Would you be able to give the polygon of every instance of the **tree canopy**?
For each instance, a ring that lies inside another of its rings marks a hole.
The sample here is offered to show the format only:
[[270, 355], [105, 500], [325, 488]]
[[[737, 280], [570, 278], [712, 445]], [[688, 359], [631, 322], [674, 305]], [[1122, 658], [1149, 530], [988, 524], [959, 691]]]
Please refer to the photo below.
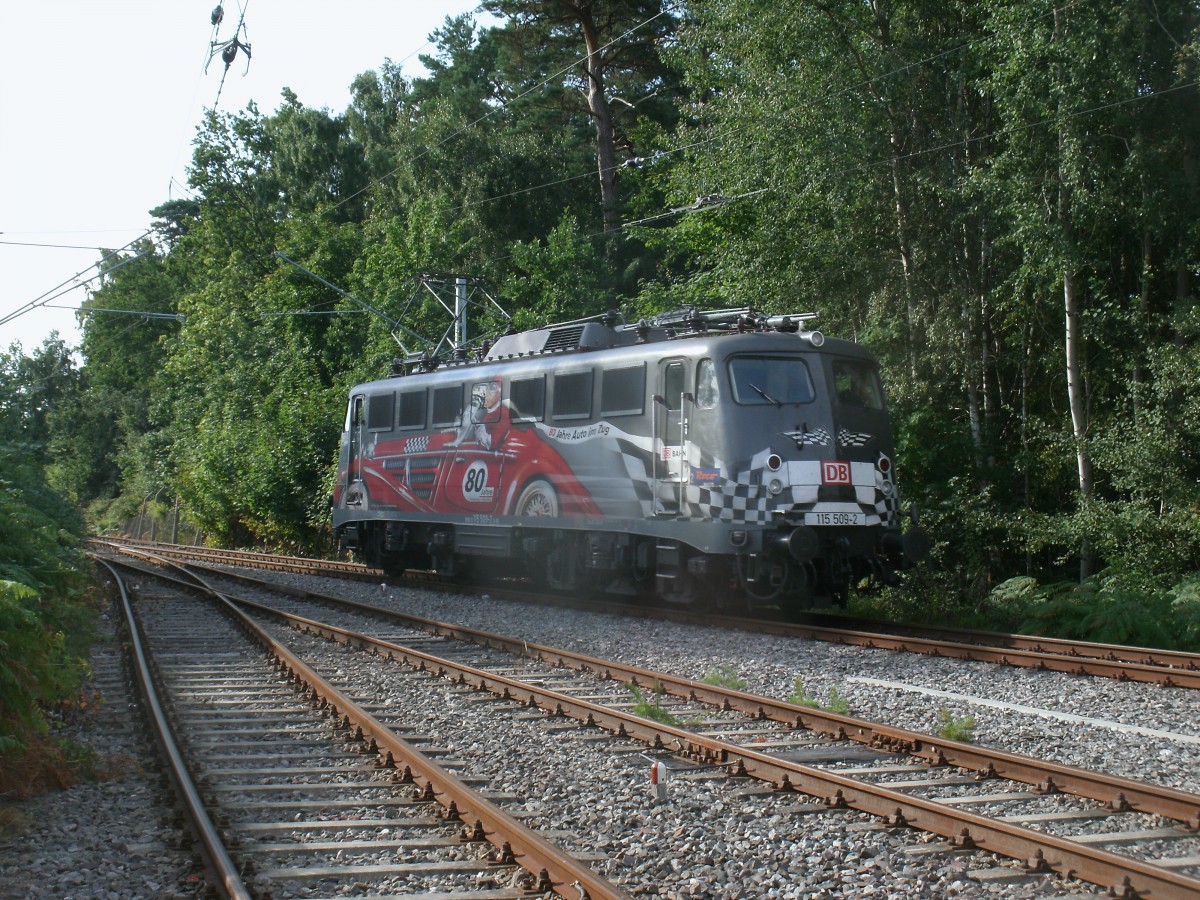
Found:
[[902, 491], [923, 510], [936, 552], [920, 583], [969, 605], [984, 603], [995, 586], [1019, 575], [1050, 583], [1097, 573], [1149, 592], [1173, 590], [1200, 571], [1200, 370], [1197, 296], [1200, 7], [1193, 3], [1022, 0], [774, 3], [757, 0], [486, 0], [498, 23], [483, 29], [468, 15], [445, 20], [417, 78], [387, 60], [355, 79], [346, 110], [312, 109], [286, 88], [276, 111], [207, 112], [193, 147], [188, 198], [153, 209], [156, 239], [117, 257], [87, 306], [145, 311], [146, 318], [85, 315], [79, 372], [65, 347], [5, 363], [6, 412], [46, 461], [50, 484], [109, 521], [164, 489], [213, 541], [318, 547], [326, 528], [329, 483], [348, 385], [383, 373], [399, 350], [390, 320], [404, 312], [404, 334], [440, 332], [438, 304], [418, 291], [421, 275], [469, 275], [525, 326], [623, 308], [631, 317], [683, 304], [821, 313], [822, 330], [865, 343], [881, 358], [897, 430]]

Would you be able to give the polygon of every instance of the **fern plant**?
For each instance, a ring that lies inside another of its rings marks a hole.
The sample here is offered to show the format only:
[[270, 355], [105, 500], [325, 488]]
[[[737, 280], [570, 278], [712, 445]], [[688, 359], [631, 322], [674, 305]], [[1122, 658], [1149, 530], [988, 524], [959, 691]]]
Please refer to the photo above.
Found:
[[1187, 619], [1175, 605], [1174, 593], [1159, 591], [1147, 593], [1131, 590], [1111, 579], [1094, 579], [1082, 585], [1064, 584], [1046, 586], [1041, 593], [1042, 601], [1031, 606], [1021, 631], [1112, 644], [1127, 644], [1173, 649], [1185, 646], [1190, 636], [1176, 627]]

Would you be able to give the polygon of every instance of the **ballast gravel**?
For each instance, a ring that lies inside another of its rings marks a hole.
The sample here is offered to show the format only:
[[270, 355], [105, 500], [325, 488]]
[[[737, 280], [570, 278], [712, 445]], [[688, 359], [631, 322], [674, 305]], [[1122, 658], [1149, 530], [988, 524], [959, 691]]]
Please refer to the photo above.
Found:
[[[835, 692], [845, 698], [855, 716], [931, 733], [938, 728], [938, 710], [944, 708], [956, 716], [974, 715], [976, 743], [1200, 793], [1200, 691], [904, 653], [566, 609], [397, 588], [389, 586], [364, 587], [315, 578], [326, 591], [419, 616], [451, 622], [697, 679], [730, 666], [747, 684], [746, 690], [782, 699], [794, 694], [798, 677], [808, 695], [823, 703]], [[1133, 726], [1165, 734], [1158, 737], [1118, 727]], [[989, 702], [1029, 708], [1028, 712], [992, 706]], [[955, 694], [952, 700], [921, 690]]]
[[[308, 579], [306, 586], [431, 619], [448, 621], [697, 679], [731, 668], [747, 683], [746, 690], [784, 698], [795, 692], [798, 677], [808, 695], [824, 701], [833, 693], [847, 699], [852, 715], [931, 733], [938, 729], [938, 710], [975, 718], [975, 742], [1200, 793], [1200, 695], [1193, 691], [756, 634], [496, 600], [456, 594]], [[663, 892], [682, 897], [692, 890], [705, 897], [891, 897], [1100, 895], [1089, 886], [1060, 880], [998, 882], [972, 877], [986, 863], [965, 855], [923, 854], [919, 848], [929, 840], [908, 832], [883, 831], [866, 817], [782, 814], [789, 828], [757, 839], [771, 848], [776, 872], [801, 886], [762, 885], [728, 873], [728, 859], [712, 865], [691, 859], [693, 849], [675, 833], [692, 827], [708, 829], [708, 847], [730, 849], [718, 836], [727, 834], [731, 821], [758, 822], [775, 815], [757, 807], [761, 799], [738, 797], [738, 787], [709, 785], [724, 801], [704, 795], [689, 801], [686, 792], [699, 788], [673, 783], [669, 802], [662, 809], [647, 801], [645, 761], [630, 776], [635, 787], [630, 800], [648, 815], [676, 823], [653, 830], [653, 839], [676, 864]], [[1150, 816], [1128, 816], [1106, 822], [1102, 830], [1150, 829], [1165, 824]], [[1034, 826], [1068, 835], [1097, 829], [1093, 821]], [[1054, 810], [1085, 808], [1085, 801], [1051, 800]], [[563, 771], [586, 770], [591, 761], [564, 760]], [[582, 804], [593, 811], [613, 804], [609, 796]], [[1037, 802], [1003, 813], [1045, 811]], [[544, 771], [554, 772], [558, 764], [547, 756]], [[842, 885], [848, 870], [862, 877]], [[1177, 844], [1171, 855], [1194, 852]], [[656, 858], [653, 849], [643, 847], [647, 860]], [[802, 859], [803, 875], [791, 870]], [[549, 753], [544, 738], [537, 750]], [[689, 823], [692, 815], [709, 824]]]
[[[489, 779], [489, 787], [522, 797], [517, 810], [637, 898], [889, 898], [994, 897], [1008, 899], [1104, 895], [1080, 882], [1024, 875], [1018, 867], [981, 854], [931, 852], [934, 840], [905, 829], [888, 829], [857, 812], [802, 811], [806, 797], [779, 795], [705, 771], [670, 779], [665, 801], [651, 794], [647, 760], [639, 749], [548, 716], [500, 715], [473, 692], [432, 679], [413, 679], [400, 670], [381, 676], [378, 659], [361, 663], [354, 650], [292, 634], [316, 649], [340, 678], [365, 696], [386, 697], [393, 710]], [[958, 716], [975, 716], [975, 742], [1200, 792], [1200, 696], [1196, 692], [760, 635], [456, 595], [275, 574], [274, 578], [422, 616], [454, 622], [697, 679], [730, 667], [753, 692], [787, 698], [798, 684], [820, 702], [836, 690], [858, 716], [918, 730], [934, 731], [940, 707]], [[39, 798], [24, 805], [26, 826], [19, 833], [0, 836], [0, 897], [125, 898], [191, 896], [198, 880], [194, 860], [178, 848], [172, 806], [150, 760], [143, 774]], [[143, 735], [129, 733], [115, 716], [96, 714], [79, 727], [77, 738], [105, 752], [146, 758]], [[1155, 827], [1149, 817], [1134, 817], [1120, 827]], [[1065, 834], [1085, 825], [1054, 825]]]
[[93, 682], [89, 692], [99, 701], [61, 726], [58, 734], [90, 749], [107, 774], [104, 779], [16, 803], [0, 797], [0, 898], [62, 900], [171, 900], [203, 896], [204, 872], [184, 841], [170, 789], [147, 731], [136, 713], [134, 695], [123, 682], [121, 662], [109, 619], [100, 621], [101, 642], [92, 649], [92, 669], [104, 677]]
[[359, 665], [359, 651], [280, 629], [275, 636], [292, 644], [342, 687], [362, 698], [388, 699], [388, 716], [396, 715], [456, 758], [468, 760], [471, 775], [486, 777], [489, 789], [527, 798], [521, 806], [531, 826], [555, 834], [568, 851], [593, 855], [595, 870], [636, 897], [689, 898], [929, 898], [990, 896], [1020, 898], [1095, 894], [1087, 885], [1060, 885], [1043, 878], [1029, 879], [1010, 866], [1007, 883], [983, 884], [969, 872], [997, 864], [976, 854], [921, 854], [930, 842], [909, 831], [884, 829], [864, 813], [805, 811], [803, 796], [776, 794], [753, 783], [733, 782], [709, 771], [669, 779], [667, 800], [660, 801], [648, 790], [649, 761], [636, 744], [620, 744], [596, 731], [562, 726], [563, 720], [536, 714], [499, 716], [477, 692], [435, 678], [413, 679], [409, 673]]

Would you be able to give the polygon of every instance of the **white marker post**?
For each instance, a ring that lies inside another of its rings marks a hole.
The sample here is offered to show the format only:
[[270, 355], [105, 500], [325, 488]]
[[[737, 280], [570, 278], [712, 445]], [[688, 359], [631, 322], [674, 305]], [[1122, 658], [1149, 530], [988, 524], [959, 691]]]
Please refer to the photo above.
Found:
[[668, 770], [664, 763], [656, 760], [651, 763], [650, 770], [650, 777], [651, 793], [658, 801], [662, 802], [667, 799], [667, 791], [666, 782], [668, 774]]

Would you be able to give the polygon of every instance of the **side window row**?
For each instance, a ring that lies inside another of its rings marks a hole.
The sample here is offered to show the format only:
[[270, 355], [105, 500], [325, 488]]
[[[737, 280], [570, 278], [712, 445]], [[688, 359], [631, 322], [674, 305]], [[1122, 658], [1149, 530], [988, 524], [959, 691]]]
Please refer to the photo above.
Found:
[[[647, 369], [645, 363], [604, 370], [585, 369], [551, 375], [550, 418], [557, 421], [587, 420], [596, 413], [594, 383], [599, 376], [599, 416], [606, 417], [641, 415], [645, 410], [647, 399]], [[440, 428], [463, 424], [464, 398], [471, 397], [468, 402], [483, 409], [489, 395], [493, 404], [499, 400], [499, 378], [486, 381], [371, 395], [367, 399], [365, 420], [368, 430]], [[783, 356], [737, 356], [729, 362], [729, 381], [735, 403], [752, 405], [811, 402], [815, 395], [807, 367]], [[669, 362], [663, 371], [662, 400], [670, 410], [679, 409], [685, 399], [693, 399], [698, 409], [714, 409], [721, 400], [716, 366], [711, 358], [697, 362], [693, 396], [685, 385], [686, 369], [683, 362]], [[883, 409], [882, 394], [874, 367], [853, 361], [835, 361], [834, 368], [838, 402], [874, 409]], [[547, 375], [510, 379], [503, 399], [515, 423], [542, 421], [547, 417]], [[362, 423], [361, 397], [351, 414], [355, 428]]]
[[[450, 386], [370, 395], [367, 399], [366, 423], [368, 430], [390, 430], [393, 426], [404, 429], [453, 426], [461, 423], [464, 406], [464, 390], [470, 388], [472, 397], [483, 392], [492, 381], [475, 384]], [[644, 412], [646, 400], [646, 365], [642, 363], [634, 366], [601, 371], [599, 413], [603, 416], [639, 415]], [[552, 375], [551, 417], [556, 420], [588, 419], [593, 415], [595, 370], [587, 369]], [[506, 400], [514, 422], [543, 421], [546, 417], [547, 376], [536, 376], [512, 379], [507, 385]]]

